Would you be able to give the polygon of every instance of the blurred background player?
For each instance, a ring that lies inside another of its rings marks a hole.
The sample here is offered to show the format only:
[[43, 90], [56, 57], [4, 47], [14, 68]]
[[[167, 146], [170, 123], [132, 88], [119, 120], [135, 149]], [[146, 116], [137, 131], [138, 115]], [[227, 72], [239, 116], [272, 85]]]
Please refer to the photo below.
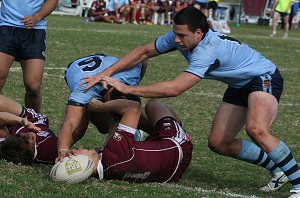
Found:
[[3, 0], [1, 5], [0, 18], [0, 94], [8, 76], [9, 71], [12, 64], [15, 60], [20, 62], [23, 72], [23, 80], [26, 92], [24, 98], [26, 107], [33, 108], [36, 112], [41, 112], [42, 99], [41, 86], [43, 75], [45, 62], [46, 40], [46, 32], [47, 22], [45, 18], [47, 16], [56, 8], [58, 0], [29, 0], [19, 1]]
[[103, 103], [96, 99], [92, 99], [89, 105], [89, 110], [93, 111], [112, 112], [117, 113], [121, 115], [121, 121], [113, 135], [108, 141], [104, 148], [98, 151], [94, 150], [81, 149], [72, 151], [75, 155], [80, 154], [89, 156], [94, 162], [94, 168], [93, 175], [99, 177], [99, 179], [116, 180], [124, 180], [132, 182], [164, 182], [179, 181], [191, 161], [193, 147], [190, 136], [186, 134], [185, 130], [181, 127], [180, 122], [168, 107], [159, 102], [158, 100], [152, 99], [146, 104], [145, 108], [146, 114], [150, 122], [154, 129], [154, 133], [148, 137], [145, 141], [138, 142], [134, 141], [134, 134], [138, 125], [141, 111], [139, 102], [124, 99], [114, 100]]
[[272, 8], [273, 13], [272, 26], [273, 31], [270, 37], [274, 37], [276, 34], [277, 24], [279, 16], [281, 16], [283, 20], [284, 24], [285, 33], [284, 34], [283, 39], [287, 39], [288, 35], [289, 27], [289, 15], [291, 11], [291, 7], [294, 2], [294, 0], [275, 0], [275, 2]]
[[0, 94], [0, 132], [2, 140], [0, 143], [0, 158], [12, 163], [19, 164], [30, 165], [32, 162], [37, 163], [54, 163], [55, 159], [57, 156], [57, 138], [53, 131], [49, 127], [48, 120], [47, 116], [37, 113], [32, 109], [22, 107], [20, 104]]
[[217, 19], [216, 16], [216, 12], [218, 8], [218, 6], [219, 0], [208, 0], [207, 11], [208, 9], [208, 15], [211, 9], [212, 13], [212, 17], [214, 21], [215, 20]]
[[91, 6], [90, 13], [90, 20], [93, 21], [99, 22], [116, 23], [120, 23], [117, 17], [113, 15], [109, 16], [108, 15], [108, 11], [106, 7], [106, 2], [103, 0], [94, 0]]
[[124, 22], [128, 22], [129, 18], [130, 9], [129, 2], [128, 0], [110, 0], [108, 3], [107, 7], [108, 11], [108, 15], [111, 16], [116, 16], [118, 21]]
[[208, 4], [208, 0], [195, 0], [194, 3], [194, 7], [202, 11], [202, 13], [206, 16], [208, 15], [208, 11], [207, 8]]

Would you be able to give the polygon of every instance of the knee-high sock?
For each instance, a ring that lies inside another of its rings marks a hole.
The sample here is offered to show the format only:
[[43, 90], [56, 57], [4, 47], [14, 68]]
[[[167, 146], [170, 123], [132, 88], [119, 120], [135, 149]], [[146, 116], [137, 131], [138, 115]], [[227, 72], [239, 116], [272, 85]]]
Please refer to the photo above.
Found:
[[281, 141], [275, 149], [268, 154], [269, 158], [282, 170], [289, 179], [293, 186], [293, 189], [300, 189], [300, 172], [299, 167], [296, 162], [291, 152], [285, 143]]
[[255, 144], [246, 140], [242, 140], [242, 145], [241, 150], [239, 154], [236, 158], [243, 161], [248, 162], [267, 169], [272, 173], [282, 172], [281, 171], [279, 167], [269, 158], [266, 152], [265, 152], [259, 147]]

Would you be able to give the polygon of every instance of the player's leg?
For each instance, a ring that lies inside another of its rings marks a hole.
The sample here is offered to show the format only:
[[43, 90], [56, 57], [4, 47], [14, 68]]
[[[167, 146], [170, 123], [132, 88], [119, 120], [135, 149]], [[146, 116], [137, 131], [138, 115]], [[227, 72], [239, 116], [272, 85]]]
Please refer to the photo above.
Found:
[[41, 86], [44, 70], [45, 60], [41, 59], [31, 59], [27, 60], [21, 61], [21, 63], [23, 71], [23, 79], [26, 92], [25, 95], [25, 106], [31, 108], [33, 108], [36, 112], [40, 112], [41, 110], [42, 98], [41, 90]]
[[234, 139], [237, 134], [243, 127], [245, 123], [246, 115], [246, 108], [241, 106], [230, 104], [226, 102], [222, 102], [219, 107], [215, 115], [213, 123], [211, 132], [209, 138], [208, 145], [211, 150], [219, 154], [233, 157], [237, 157], [241, 150], [242, 143], [240, 139]]
[[173, 113], [169, 110], [170, 109], [159, 101], [160, 100], [154, 99], [150, 99], [146, 105], [145, 108], [145, 112], [148, 118], [150, 124], [154, 127], [158, 121], [162, 118], [167, 117], [174, 117]]
[[284, 22], [284, 25], [285, 33], [283, 37], [285, 40], [288, 36], [289, 28], [289, 16], [287, 13], [286, 16], [285, 14], [283, 18]]
[[0, 93], [2, 93], [2, 90], [7, 79], [7, 78], [9, 71], [10, 68], [12, 64], [15, 59], [16, 58], [12, 56], [4, 53], [0, 52], [0, 72], [1, 70], [0, 75]]
[[278, 18], [280, 15], [281, 14], [275, 11], [273, 15], [272, 24], [272, 29], [273, 31], [271, 35], [269, 36], [274, 37], [276, 34], [277, 22]]
[[275, 137], [270, 133], [270, 128], [272, 124], [276, 117], [278, 108], [278, 102], [275, 97], [270, 94], [263, 92], [253, 92], [249, 95], [248, 102], [249, 106], [247, 114], [246, 132], [264, 151], [268, 153], [268, 157], [284, 172], [293, 185], [293, 189], [300, 191], [300, 171], [298, 166], [287, 145]]
[[211, 133], [209, 137], [208, 145], [211, 150], [219, 154], [232, 157], [267, 169], [272, 172], [280, 172], [280, 171], [273, 161], [269, 159], [267, 154], [260, 148], [255, 144], [249, 141], [243, 139], [239, 139], [235, 138], [237, 134], [243, 127], [245, 123], [247, 110], [246, 107], [230, 104], [226, 102], [222, 102], [216, 113], [213, 124]]
[[90, 120], [96, 127], [100, 133], [105, 134], [107, 134], [115, 131], [119, 123], [119, 118], [112, 114], [113, 113], [95, 112], [89, 112]]

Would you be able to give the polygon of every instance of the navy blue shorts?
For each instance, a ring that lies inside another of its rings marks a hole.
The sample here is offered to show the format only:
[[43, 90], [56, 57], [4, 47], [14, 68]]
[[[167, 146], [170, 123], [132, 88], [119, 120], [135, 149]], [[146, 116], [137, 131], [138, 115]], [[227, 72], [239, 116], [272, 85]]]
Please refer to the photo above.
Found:
[[45, 60], [46, 42], [46, 31], [43, 29], [28, 29], [10, 26], [0, 26], [0, 52], [13, 56], [14, 56], [16, 61], [34, 59], [41, 59]]
[[223, 101], [232, 104], [240, 106], [247, 107], [248, 105], [248, 97], [250, 93], [257, 91], [262, 91], [270, 94], [274, 96], [277, 100], [279, 102], [283, 88], [283, 82], [284, 80], [281, 75], [278, 69], [276, 69], [273, 75], [266, 74], [262, 75], [255, 78], [242, 88], [238, 89], [230, 87], [228, 87], [224, 94], [223, 99]]

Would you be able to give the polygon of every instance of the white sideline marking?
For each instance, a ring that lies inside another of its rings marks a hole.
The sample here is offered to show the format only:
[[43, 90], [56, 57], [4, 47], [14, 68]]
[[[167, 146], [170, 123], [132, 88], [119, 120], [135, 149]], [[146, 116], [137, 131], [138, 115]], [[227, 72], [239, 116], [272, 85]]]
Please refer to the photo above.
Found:
[[[198, 92], [193, 92], [188, 90], [187, 92], [186, 90], [186, 94], [193, 95], [191, 94], [202, 96], [204, 96], [216, 98], [223, 98], [223, 95], [217, 94], [210, 92], [206, 92], [202, 91]], [[296, 107], [300, 106], [300, 104], [298, 103], [280, 103], [280, 106], [291, 107]], [[61, 75], [49, 74], [46, 72], [44, 72], [44, 76], [51, 77], [60, 78], [64, 78], [64, 75]], [[63, 67], [58, 68], [56, 67], [45, 67], [45, 70], [63, 70], [64, 72], [65, 68]], [[10, 70], [10, 71], [15, 72], [20, 72], [22, 69], [18, 67], [12, 67]]]
[[229, 197], [240, 198], [259, 198], [254, 195], [243, 195], [235, 193], [228, 192], [220, 190], [214, 189], [210, 190], [201, 188], [202, 187], [189, 187], [177, 184], [161, 184], [157, 183], [153, 185], [155, 186], [156, 185], [160, 186], [173, 188], [178, 189], [182, 189], [187, 191], [191, 191], [199, 193], [215, 193], [220, 195], [224, 195]]
[[[93, 32], [112, 33], [123, 34], [130, 35], [128, 34], [138, 33], [138, 34], [142, 33], [146, 35], [150, 33], [148, 32], [150, 31], [136, 30], [133, 32], [130, 30], [122, 30], [118, 29], [114, 30], [104, 30], [90, 29], [86, 29], [68, 28], [67, 29], [61, 28], [53, 28], [49, 27], [48, 30], [55, 30], [70, 31], [75, 32], [73, 31], [84, 32]], [[241, 38], [264, 39], [262, 40], [269, 39], [273, 39], [275, 38], [272, 38], [267, 35], [252, 35], [248, 34], [242, 35], [234, 35], [233, 33], [233, 37]], [[291, 37], [289, 36], [287, 40], [295, 40], [299, 41], [300, 39], [300, 38], [295, 37]], [[275, 39], [283, 39], [281, 40], [286, 41], [279, 36]]]

